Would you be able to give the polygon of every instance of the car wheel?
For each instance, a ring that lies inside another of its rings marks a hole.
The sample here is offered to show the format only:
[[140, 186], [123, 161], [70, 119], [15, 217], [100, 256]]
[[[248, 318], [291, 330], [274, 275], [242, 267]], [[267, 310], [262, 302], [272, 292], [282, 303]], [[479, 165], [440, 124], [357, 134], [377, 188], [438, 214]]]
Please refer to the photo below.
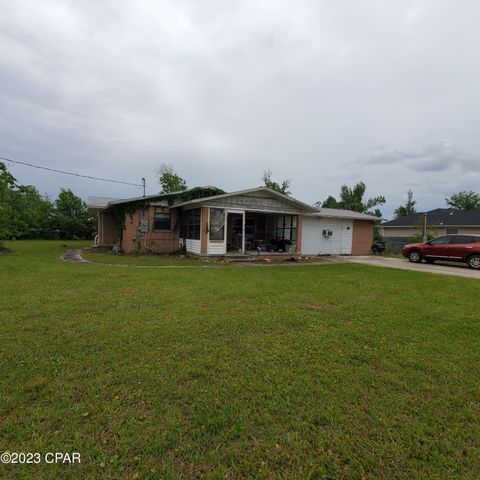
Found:
[[422, 260], [422, 255], [420, 251], [416, 250], [413, 250], [409, 252], [408, 257], [409, 261], [415, 263], [420, 263]]
[[469, 257], [467, 262], [470, 268], [476, 269], [479, 270], [480, 268], [480, 255], [473, 255]]
[[425, 261], [430, 264], [432, 264], [437, 260], [433, 259], [426, 258]]

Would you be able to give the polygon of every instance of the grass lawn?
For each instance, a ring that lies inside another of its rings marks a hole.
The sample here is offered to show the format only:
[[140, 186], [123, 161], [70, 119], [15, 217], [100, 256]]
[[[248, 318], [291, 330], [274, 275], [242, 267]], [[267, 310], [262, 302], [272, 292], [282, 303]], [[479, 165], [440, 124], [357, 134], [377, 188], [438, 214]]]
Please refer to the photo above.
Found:
[[81, 465], [0, 465], [0, 478], [83, 479], [271, 478], [276, 479], [479, 479], [480, 473], [480, 318], [478, 305], [480, 286], [478, 280], [351, 264], [265, 268], [131, 269], [61, 262], [60, 255], [76, 242], [10, 242], [15, 254], [0, 257], [0, 452], [81, 452]]
[[151, 266], [210, 266], [219, 265], [218, 262], [204, 260], [199, 258], [175, 255], [122, 255], [115, 255], [109, 252], [98, 252], [86, 249], [82, 251], [82, 257], [93, 262], [105, 264], [122, 265]]

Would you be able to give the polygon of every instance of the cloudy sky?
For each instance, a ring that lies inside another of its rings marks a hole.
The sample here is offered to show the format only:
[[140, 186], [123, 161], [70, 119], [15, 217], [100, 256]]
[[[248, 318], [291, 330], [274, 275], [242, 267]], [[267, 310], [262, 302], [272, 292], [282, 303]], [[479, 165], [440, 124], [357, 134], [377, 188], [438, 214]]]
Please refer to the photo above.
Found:
[[[480, 190], [480, 28], [480, 2], [476, 0], [335, 0], [278, 0], [126, 1], [121, 0], [43, 1], [0, 0], [0, 156], [80, 173], [135, 182], [146, 176], [148, 193], [159, 191], [154, 170], [162, 163], [170, 163], [190, 186], [215, 185], [229, 191], [260, 185], [263, 170], [271, 169], [276, 179], [291, 178], [293, 196], [310, 203], [338, 193], [341, 184], [367, 183], [367, 196], [386, 195], [385, 217], [404, 200], [410, 187], [422, 210], [444, 205], [444, 197], [463, 189]], [[133, 187], [83, 180], [13, 165], [9, 167], [21, 183], [35, 184], [41, 192], [56, 195], [61, 186], [71, 188], [80, 195], [134, 196], [140, 193]]]

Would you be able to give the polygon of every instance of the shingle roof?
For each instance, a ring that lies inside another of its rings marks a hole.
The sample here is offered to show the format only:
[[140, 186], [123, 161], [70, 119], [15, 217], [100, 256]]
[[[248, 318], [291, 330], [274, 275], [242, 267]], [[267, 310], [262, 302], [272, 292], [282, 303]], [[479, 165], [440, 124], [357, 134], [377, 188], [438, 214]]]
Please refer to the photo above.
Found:
[[364, 220], [372, 220], [376, 221], [380, 220], [378, 217], [367, 214], [357, 212], [349, 210], [342, 209], [328, 208], [318, 208], [319, 212], [308, 214], [310, 216], [324, 217], [339, 218], [353, 219]]
[[380, 225], [383, 227], [415, 227], [421, 225], [423, 221], [423, 217], [425, 213], [427, 214], [427, 225], [461, 226], [480, 226], [480, 210], [465, 211], [449, 208], [440, 208], [425, 212], [420, 212], [383, 223]]

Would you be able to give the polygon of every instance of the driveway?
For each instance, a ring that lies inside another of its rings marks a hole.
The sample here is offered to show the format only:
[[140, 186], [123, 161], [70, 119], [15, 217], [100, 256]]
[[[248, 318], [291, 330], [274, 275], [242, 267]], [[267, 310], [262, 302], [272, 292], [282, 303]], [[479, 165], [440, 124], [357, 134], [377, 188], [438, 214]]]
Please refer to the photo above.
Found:
[[410, 263], [407, 259], [378, 256], [343, 256], [338, 259], [352, 263], [356, 263], [374, 266], [393, 268], [416, 271], [441, 274], [473, 278], [480, 280], [480, 271], [471, 269], [464, 264], [460, 263], [456, 264], [447, 264], [437, 263], [433, 264], [421, 263]]

